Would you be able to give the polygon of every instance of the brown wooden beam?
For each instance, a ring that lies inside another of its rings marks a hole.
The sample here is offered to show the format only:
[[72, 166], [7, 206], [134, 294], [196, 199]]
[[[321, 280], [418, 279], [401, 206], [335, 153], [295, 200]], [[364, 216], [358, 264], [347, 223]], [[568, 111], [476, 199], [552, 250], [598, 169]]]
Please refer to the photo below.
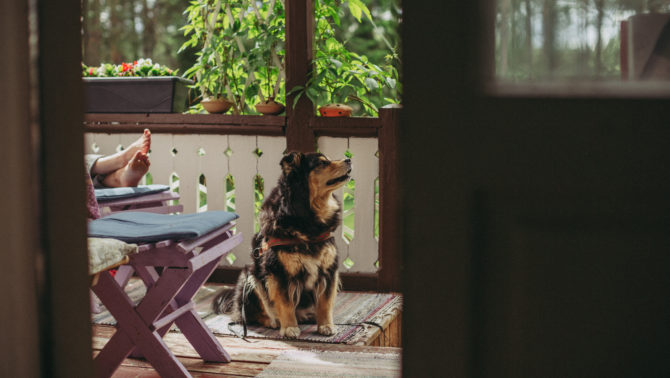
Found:
[[381, 118], [361, 117], [314, 117], [309, 125], [316, 136], [345, 137], [378, 137], [378, 132], [382, 125]]
[[85, 122], [92, 123], [118, 123], [169, 124], [235, 125], [264, 126], [280, 126], [282, 127], [286, 125], [286, 117], [281, 116], [241, 115], [209, 114], [183, 114], [177, 113], [173, 114], [157, 113], [127, 114], [128, 113], [87, 113], [84, 117]]
[[141, 133], [141, 129], [148, 128], [155, 134], [161, 133], [172, 134], [209, 134], [232, 135], [250, 135], [273, 136], [284, 136], [284, 128], [280, 126], [224, 125], [198, 124], [134, 124], [130, 123], [114, 124], [106, 123], [102, 124], [88, 123], [85, 126], [85, 132], [110, 133]]
[[314, 128], [313, 131], [316, 137], [350, 137], [369, 138], [373, 138], [377, 137], [378, 133], [378, 128], [353, 128], [355, 129], [347, 128], [343, 129], [333, 128], [328, 128], [322, 129], [318, 128]]
[[[289, 91], [296, 86], [304, 86], [309, 75], [313, 54], [314, 20], [313, 2], [309, 0], [286, 0], [286, 57], [285, 61], [286, 73], [286, 90]], [[316, 144], [315, 136], [309, 125], [314, 117], [314, 106], [304, 94], [293, 108], [294, 96], [287, 96], [287, 127], [286, 131], [287, 143], [287, 150], [294, 151], [310, 152], [315, 150]]]
[[383, 124], [378, 137], [379, 151], [379, 198], [380, 202], [379, 211], [379, 261], [380, 265], [379, 278], [379, 289], [385, 291], [401, 291], [401, 286], [402, 256], [401, 251], [402, 231], [400, 225], [400, 194], [401, 181], [398, 175], [398, 152], [397, 148], [398, 138], [398, 130], [400, 119], [400, 107], [394, 108], [381, 108], [379, 114]]
[[310, 124], [310, 127], [316, 129], [374, 129], [381, 128], [383, 124], [382, 118], [378, 117], [314, 117]]

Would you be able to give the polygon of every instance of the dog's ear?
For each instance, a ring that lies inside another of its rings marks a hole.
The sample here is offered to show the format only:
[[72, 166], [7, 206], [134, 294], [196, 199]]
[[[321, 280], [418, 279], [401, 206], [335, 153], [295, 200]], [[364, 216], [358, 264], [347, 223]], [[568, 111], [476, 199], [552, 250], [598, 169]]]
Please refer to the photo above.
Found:
[[280, 166], [282, 167], [282, 171], [287, 174], [296, 168], [300, 166], [303, 157], [303, 153], [299, 152], [290, 152], [283, 157], [280, 162]]

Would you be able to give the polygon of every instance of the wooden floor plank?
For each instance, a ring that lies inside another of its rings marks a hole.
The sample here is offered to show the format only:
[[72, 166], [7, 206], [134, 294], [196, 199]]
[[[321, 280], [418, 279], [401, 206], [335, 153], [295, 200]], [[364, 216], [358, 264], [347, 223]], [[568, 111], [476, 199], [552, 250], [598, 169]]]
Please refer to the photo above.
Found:
[[[233, 361], [229, 363], [209, 363], [199, 359], [178, 357], [178, 359], [191, 374], [197, 373], [200, 374], [212, 374], [215, 376], [228, 375], [245, 377], [258, 375], [269, 364], [265, 363], [259, 363], [239, 362]], [[128, 358], [123, 361], [122, 366], [128, 368], [134, 368], [146, 370], [154, 370], [150, 363], [142, 359]], [[94, 351], [94, 357], [100, 352]]]
[[[127, 366], [121, 365], [113, 375], [112, 378], [161, 378], [160, 376], [154, 369], [150, 368]], [[190, 372], [194, 378], [211, 378], [242, 377], [246, 377], [232, 374], [214, 374], [208, 373]]]

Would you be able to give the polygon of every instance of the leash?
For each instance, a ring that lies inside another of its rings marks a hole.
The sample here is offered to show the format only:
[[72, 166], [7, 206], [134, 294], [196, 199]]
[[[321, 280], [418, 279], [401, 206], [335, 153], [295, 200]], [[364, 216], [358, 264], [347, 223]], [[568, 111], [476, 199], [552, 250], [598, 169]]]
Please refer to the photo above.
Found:
[[247, 286], [246, 281], [243, 286], [242, 292], [242, 296], [241, 317], [242, 321], [241, 323], [243, 327], [243, 334], [241, 337], [232, 327], [239, 324], [238, 322], [228, 322], [228, 330], [236, 336], [249, 343], [254, 343], [247, 339], [247, 335], [248, 331], [246, 316], [245, 309], [248, 297], [247, 290]]
[[[332, 236], [330, 232], [326, 232], [316, 238], [306, 242], [300, 239], [292, 238], [280, 238], [270, 237], [263, 247], [255, 248], [252, 252], [253, 256], [257, 258], [269, 249], [275, 246], [307, 244], [317, 243], [327, 240]], [[246, 292], [247, 286], [245, 282], [242, 294], [241, 319], [241, 324], [243, 328], [243, 334], [241, 335], [233, 329], [234, 324], [239, 326], [240, 322], [232, 322], [228, 323], [228, 327], [229, 331], [246, 342], [253, 343], [253, 342], [247, 339], [248, 331], [245, 309], [247, 301], [248, 295]], [[363, 322], [351, 323], [335, 323], [335, 325], [352, 326], [357, 326], [370, 325], [379, 328], [385, 339], [386, 335], [384, 328], [378, 323], [370, 321], [361, 321]]]

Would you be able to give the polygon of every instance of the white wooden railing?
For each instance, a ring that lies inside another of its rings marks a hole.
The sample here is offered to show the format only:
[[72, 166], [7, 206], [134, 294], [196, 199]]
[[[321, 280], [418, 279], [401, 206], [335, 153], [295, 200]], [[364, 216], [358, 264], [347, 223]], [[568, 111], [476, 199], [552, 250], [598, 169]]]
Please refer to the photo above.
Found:
[[[286, 149], [285, 137], [232, 135], [168, 134], [153, 133], [150, 153], [151, 167], [146, 178], [155, 184], [164, 184], [179, 192], [185, 213], [212, 210], [225, 210], [238, 212], [237, 230], [243, 233], [244, 240], [222, 264], [230, 266], [242, 266], [250, 263], [250, 241], [255, 229], [256, 216], [254, 187], [255, 177], [260, 176], [263, 180], [263, 197], [275, 186], [280, 173], [279, 161]], [[353, 163], [352, 184], [338, 191], [337, 195], [341, 202], [345, 194], [353, 198], [353, 207], [348, 200], [343, 216], [346, 224], [353, 227], [340, 227], [336, 232], [341, 271], [356, 273], [375, 273], [378, 268], [378, 232], [375, 225], [378, 214], [378, 179], [377, 138], [346, 138], [320, 137], [318, 141], [318, 149], [332, 159], [341, 159], [346, 155], [351, 157]], [[85, 153], [111, 154], [127, 146], [138, 138], [138, 134], [122, 134], [86, 133], [85, 138]], [[226, 187], [226, 177], [232, 176], [235, 188]]]

